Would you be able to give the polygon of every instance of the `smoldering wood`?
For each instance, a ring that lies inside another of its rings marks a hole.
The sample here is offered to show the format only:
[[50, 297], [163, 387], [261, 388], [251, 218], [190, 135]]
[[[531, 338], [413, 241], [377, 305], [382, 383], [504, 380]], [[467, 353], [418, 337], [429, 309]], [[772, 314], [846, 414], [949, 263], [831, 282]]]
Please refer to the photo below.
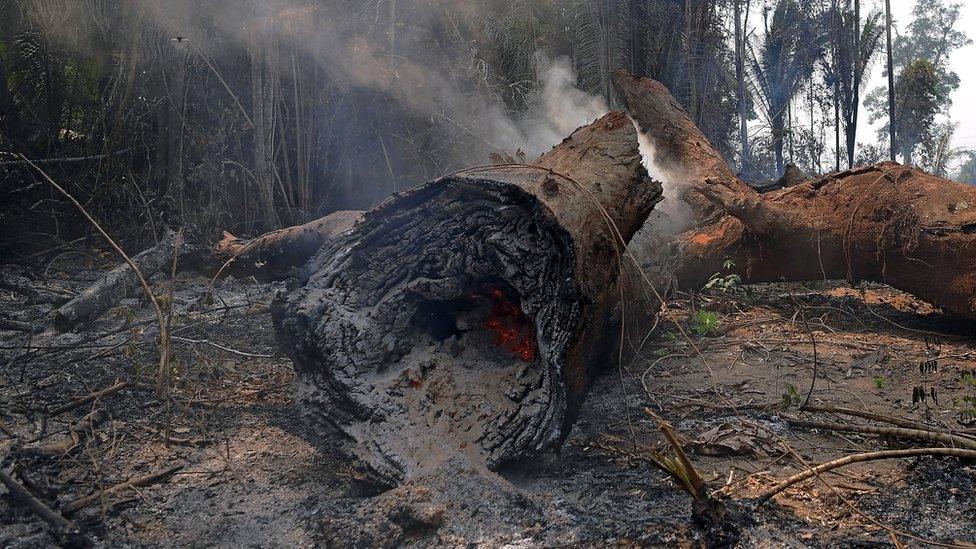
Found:
[[[72, 299], [55, 310], [53, 317], [55, 326], [62, 330], [69, 330], [97, 319], [123, 299], [134, 296], [143, 291], [140, 287], [139, 279], [128, 264], [124, 262], [118, 266], [100, 276], [98, 280], [91, 284]], [[147, 280], [153, 274], [171, 262], [176, 238], [175, 233], [167, 232], [156, 245], [149, 248], [131, 258]]]
[[[273, 307], [279, 339], [297, 365], [301, 405], [322, 433], [336, 436], [340, 446], [390, 480], [410, 473], [412, 454], [436, 450], [417, 447], [417, 441], [462, 430], [475, 436], [454, 439], [493, 466], [555, 445], [569, 431], [597, 363], [608, 361], [620, 313], [611, 294], [619, 288], [619, 246], [630, 239], [661, 192], [634, 198], [632, 189], [645, 177], [630, 124], [617, 112], [578, 132], [532, 166], [500, 165], [457, 173], [390, 199], [344, 233], [326, 234], [312, 245], [301, 244], [302, 231], [275, 232], [272, 246], [256, 246], [249, 261], [264, 262], [268, 250], [298, 249], [283, 273], [302, 261], [309, 249], [322, 245], [302, 287]], [[838, 278], [875, 280], [909, 292], [957, 315], [974, 318], [971, 282], [974, 190], [907, 168], [885, 163], [812, 180], [794, 169], [773, 185], [784, 188], [761, 194], [738, 178], [662, 84], [618, 72], [613, 79], [634, 121], [651, 140], [659, 167], [680, 175], [682, 198], [692, 211], [694, 226], [676, 237], [644, 231], [639, 238], [654, 240], [643, 266], [657, 283], [676, 281], [680, 287], [698, 289], [731, 258], [744, 282]], [[539, 356], [499, 377], [460, 376], [488, 368], [501, 372], [518, 360], [501, 360], [484, 341], [473, 338], [472, 311], [484, 310], [484, 296], [497, 289], [531, 321]], [[604, 230], [603, 209], [620, 229], [619, 238]], [[478, 388], [459, 399], [458, 386]], [[504, 397], [512, 403], [507, 409], [493, 408]], [[489, 409], [491, 413], [472, 415], [474, 409]], [[964, 269], [953, 266], [961, 256]]]
[[[272, 306], [278, 339], [296, 365], [299, 404], [318, 430], [343, 452], [359, 459], [385, 480], [395, 481], [448, 453], [461, 452], [490, 467], [558, 445], [569, 431], [597, 368], [612, 361], [615, 329], [609, 328], [619, 294], [615, 291], [624, 247], [661, 197], [661, 187], [643, 169], [632, 122], [616, 111], [579, 130], [531, 165], [501, 165], [458, 172], [394, 197], [368, 213], [354, 227], [326, 244], [310, 264], [304, 285]], [[522, 320], [514, 348], [498, 343], [487, 328], [493, 309], [504, 308], [507, 321]]]

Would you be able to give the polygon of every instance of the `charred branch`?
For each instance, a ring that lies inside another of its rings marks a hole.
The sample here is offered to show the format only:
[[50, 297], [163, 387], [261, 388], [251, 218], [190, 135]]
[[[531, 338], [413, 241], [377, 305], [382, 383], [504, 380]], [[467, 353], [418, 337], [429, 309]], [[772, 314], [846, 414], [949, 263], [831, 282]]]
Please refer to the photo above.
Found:
[[[126, 262], [105, 273], [105, 274], [68, 302], [57, 309], [54, 314], [54, 322], [59, 329], [68, 330], [82, 324], [94, 321], [123, 299], [135, 295], [139, 292], [139, 278]], [[168, 233], [154, 246], [132, 257], [132, 261], [137, 265], [144, 276], [148, 277], [162, 268], [171, 261], [176, 237], [174, 233]]]

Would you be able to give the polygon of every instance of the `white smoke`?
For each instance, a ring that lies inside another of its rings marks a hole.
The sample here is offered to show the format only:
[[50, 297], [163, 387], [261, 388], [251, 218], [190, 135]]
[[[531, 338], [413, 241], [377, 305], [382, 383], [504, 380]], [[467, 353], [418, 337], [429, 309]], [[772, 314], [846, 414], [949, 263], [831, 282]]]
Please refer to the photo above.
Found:
[[666, 166], [661, 162], [651, 138], [643, 133], [635, 121], [634, 125], [638, 135], [638, 142], [643, 165], [650, 176], [662, 183], [663, 191], [662, 201], [656, 206], [654, 212], [646, 224], [659, 234], [666, 235], [675, 235], [690, 228], [694, 218], [694, 213], [683, 198], [683, 188], [687, 179], [680, 170], [672, 166]]
[[589, 95], [576, 87], [576, 74], [569, 57], [561, 57], [551, 61], [541, 52], [536, 53], [537, 64], [542, 68], [540, 79], [542, 84], [541, 99], [543, 122], [540, 129], [527, 132], [526, 139], [537, 147], [551, 146], [559, 142], [577, 128], [591, 122], [607, 113], [609, 109], [602, 96]]
[[[212, 32], [201, 21], [213, 21], [219, 29], [219, 37], [247, 46], [255, 40], [255, 35], [272, 40], [287, 38], [289, 43], [305, 50], [336, 83], [354, 93], [357, 88], [382, 92], [400, 106], [427, 117], [435, 124], [466, 135], [478, 144], [470, 158], [458, 158], [460, 163], [486, 159], [488, 152], [523, 150], [530, 158], [547, 150], [577, 128], [607, 113], [608, 109], [603, 97], [590, 95], [576, 88], [576, 76], [572, 61], [567, 57], [552, 59], [539, 50], [533, 56], [537, 81], [527, 102], [528, 112], [511, 113], [499, 98], [486, 92], [478, 93], [459, 83], [457, 74], [450, 71], [480, 62], [467, 51], [446, 52], [434, 48], [420, 34], [403, 32], [397, 35], [395, 53], [390, 53], [389, 35], [369, 10], [350, 9], [340, 0], [245, 0], [238, 5], [229, 0], [201, 3], [194, 0], [170, 0], [164, 3], [143, 1], [154, 22], [172, 34], [187, 36], [194, 44], [194, 51], [209, 50], [214, 55], [223, 46], [219, 44], [202, 45], [212, 41]], [[439, 2], [413, 2], [409, 4], [415, 16], [424, 12], [439, 13], [447, 6], [477, 14], [485, 8], [469, 0], [443, 0]]]
[[[498, 85], [498, 78], [475, 43], [485, 40], [480, 24], [487, 7], [479, 0], [430, 0], [365, 2], [339, 0], [132, 0], [126, 3], [128, 18], [120, 18], [142, 34], [142, 59], [153, 59], [168, 72], [181, 64], [199, 67], [209, 85], [217, 86], [211, 97], [236, 104], [234, 110], [249, 111], [248, 98], [240, 95], [252, 78], [248, 56], [264, 55], [261, 71], [288, 76], [291, 70], [317, 86], [305, 120], [321, 116], [322, 124], [337, 128], [362, 128], [364, 136], [375, 119], [369, 112], [384, 102], [405, 124], [381, 128], [372, 132], [388, 134], [402, 154], [391, 154], [357, 133], [344, 139], [360, 141], [344, 147], [340, 162], [362, 165], [367, 172], [374, 158], [381, 155], [389, 165], [381, 170], [423, 178], [488, 161], [489, 153], [523, 151], [527, 161], [551, 148], [576, 129], [609, 112], [604, 99], [577, 89], [574, 65], [569, 57], [550, 58], [541, 51], [532, 54], [532, 77], [510, 89]], [[97, 3], [62, 2], [67, 7], [63, 17], [38, 16], [52, 38], [81, 49], [99, 47], [98, 33], [79, 38], [66, 30], [85, 27], [75, 23], [98, 17]], [[505, 100], [526, 93], [516, 101], [518, 113]], [[430, 30], [446, 21], [454, 24], [450, 29]], [[191, 80], [186, 86], [200, 86], [200, 80]], [[410, 155], [410, 147], [415, 147], [422, 155]], [[396, 117], [379, 117], [387, 123]]]
[[538, 90], [529, 102], [530, 108], [528, 112], [517, 118], [508, 117], [503, 111], [499, 112], [501, 119], [494, 127], [504, 127], [509, 131], [498, 140], [506, 143], [506, 148], [520, 148], [530, 157], [539, 155], [558, 143], [576, 129], [590, 123], [609, 111], [603, 97], [587, 94], [576, 87], [576, 75], [569, 57], [561, 57], [551, 60], [542, 51], [534, 54], [538, 78]]

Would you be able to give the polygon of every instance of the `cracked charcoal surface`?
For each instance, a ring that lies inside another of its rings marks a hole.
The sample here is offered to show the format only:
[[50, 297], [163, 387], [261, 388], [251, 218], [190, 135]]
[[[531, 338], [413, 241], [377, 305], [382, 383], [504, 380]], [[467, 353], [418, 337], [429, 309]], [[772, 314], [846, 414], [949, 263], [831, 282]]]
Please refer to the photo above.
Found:
[[[369, 219], [325, 249], [311, 262], [312, 274], [305, 285], [276, 306], [276, 323], [299, 372], [298, 395], [306, 414], [322, 434], [386, 479], [400, 479], [425, 471], [458, 451], [490, 467], [552, 445], [559, 433], [565, 406], [559, 374], [579, 312], [577, 291], [572, 284], [572, 244], [529, 194], [489, 181], [458, 180], [441, 184], [416, 207], [404, 207], [378, 219]], [[458, 316], [451, 335], [439, 338], [430, 324], [444, 313], [425, 315], [429, 307], [445, 306], [490, 287], [502, 287], [518, 297], [521, 309], [534, 325], [538, 352], [529, 362], [499, 347], [475, 321]]]

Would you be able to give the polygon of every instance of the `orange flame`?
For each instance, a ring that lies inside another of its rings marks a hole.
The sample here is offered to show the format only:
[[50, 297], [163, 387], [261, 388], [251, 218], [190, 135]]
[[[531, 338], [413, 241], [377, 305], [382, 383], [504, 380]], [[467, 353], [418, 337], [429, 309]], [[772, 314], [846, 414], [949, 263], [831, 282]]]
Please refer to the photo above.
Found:
[[484, 323], [484, 327], [495, 333], [495, 343], [505, 349], [513, 353], [526, 362], [531, 362], [536, 357], [536, 351], [534, 327], [530, 319], [523, 313], [518, 305], [509, 300], [508, 296], [501, 289], [493, 289], [490, 293], [492, 305], [488, 320]]

